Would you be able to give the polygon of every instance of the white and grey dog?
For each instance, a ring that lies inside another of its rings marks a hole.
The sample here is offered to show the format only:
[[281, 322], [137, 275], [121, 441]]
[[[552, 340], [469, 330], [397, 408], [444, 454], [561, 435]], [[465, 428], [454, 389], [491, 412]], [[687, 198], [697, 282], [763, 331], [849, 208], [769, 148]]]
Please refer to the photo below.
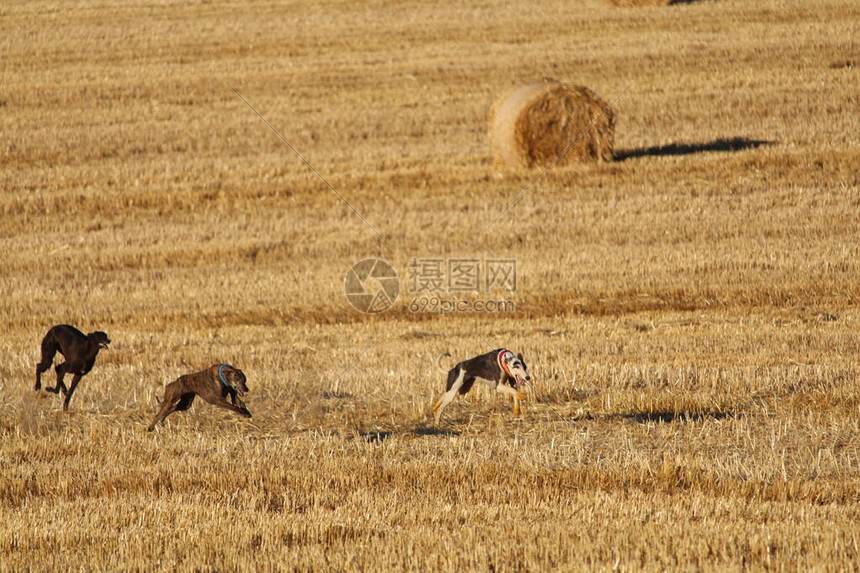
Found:
[[[525, 400], [526, 396], [518, 389], [531, 379], [521, 354], [517, 356], [509, 350], [502, 348], [461, 362], [448, 371], [446, 391], [434, 405], [432, 409], [435, 413], [436, 424], [440, 422], [443, 409], [452, 402], [458, 393], [464, 395], [469, 392], [478, 377], [489, 386], [502, 393], [510, 395], [514, 401], [514, 416], [520, 416], [520, 400]], [[440, 356], [437, 360], [437, 365], [444, 373], [446, 369], [440, 364], [443, 357], [451, 355], [447, 353]]]

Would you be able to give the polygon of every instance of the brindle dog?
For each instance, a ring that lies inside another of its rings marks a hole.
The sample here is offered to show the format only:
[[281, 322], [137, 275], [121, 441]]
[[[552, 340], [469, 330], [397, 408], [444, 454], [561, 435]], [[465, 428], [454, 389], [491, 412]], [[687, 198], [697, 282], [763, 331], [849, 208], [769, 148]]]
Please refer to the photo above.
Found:
[[[91, 370], [100, 349], [106, 349], [111, 342], [106, 333], [98, 331], [85, 335], [73, 326], [67, 325], [56, 325], [50, 329], [44, 338], [41, 345], [41, 360], [36, 366], [36, 382], [33, 389], [37, 391], [41, 389], [41, 374], [51, 368], [55, 356], [57, 352], [64, 356], [66, 361], [56, 366], [57, 384], [53, 387], [45, 387], [48, 392], [56, 393], [62, 392], [65, 397], [62, 410], [67, 411], [71, 398], [81, 378]], [[74, 374], [68, 389], [64, 382], [64, 376], [68, 373]]]
[[233, 411], [249, 419], [251, 415], [241, 398], [248, 390], [244, 373], [228, 364], [215, 364], [202, 371], [181, 376], [166, 386], [165, 393], [158, 412], [148, 428], [150, 432], [171, 413], [189, 409], [194, 400], [195, 396], [199, 396], [211, 404]]

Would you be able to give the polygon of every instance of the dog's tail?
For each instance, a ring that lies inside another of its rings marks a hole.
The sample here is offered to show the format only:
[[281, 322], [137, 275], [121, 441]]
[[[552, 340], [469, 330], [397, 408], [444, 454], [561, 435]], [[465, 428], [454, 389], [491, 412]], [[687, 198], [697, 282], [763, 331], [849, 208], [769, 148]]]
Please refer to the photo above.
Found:
[[448, 352], [446, 352], [442, 354], [437, 358], [436, 364], [439, 370], [447, 374], [449, 370], [445, 368], [442, 364], [442, 359], [446, 357], [450, 357], [452, 355]]

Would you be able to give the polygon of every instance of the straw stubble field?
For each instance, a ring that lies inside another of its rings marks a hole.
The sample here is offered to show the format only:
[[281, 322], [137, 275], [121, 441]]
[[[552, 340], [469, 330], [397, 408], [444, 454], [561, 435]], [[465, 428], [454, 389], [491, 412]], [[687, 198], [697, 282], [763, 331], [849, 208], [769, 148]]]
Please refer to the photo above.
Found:
[[[437, 5], [428, 3], [22, 2], [1, 7], [0, 178], [0, 319], [0, 513], [0, 569], [287, 569], [314, 570], [857, 569], [860, 489], [858, 371], [860, 217], [857, 4], [850, 0], [703, 1], [669, 6], [621, 8], [608, 1]], [[615, 162], [554, 167], [478, 243], [469, 244], [537, 174], [502, 169], [491, 162], [486, 130], [490, 105], [511, 86], [547, 77], [588, 87], [608, 102], [630, 86], [616, 106]], [[514, 314], [410, 314], [408, 292], [390, 311], [373, 317], [353, 311], [343, 295], [343, 278], [354, 261], [375, 255], [392, 262], [404, 278], [411, 257], [510, 257], [519, 262]], [[433, 362], [446, 350], [463, 359], [491, 346], [523, 351], [535, 379], [519, 421], [501, 396], [480, 387], [447, 409], [441, 427], [430, 423], [428, 409], [445, 385]], [[66, 415], [57, 397], [31, 391], [40, 338], [55, 322], [108, 331], [113, 343], [82, 383]], [[223, 360], [248, 374], [250, 421], [198, 404], [151, 434], [145, 431], [165, 382]], [[380, 238], [269, 129], [227, 84], [235, 87], [385, 239]]]

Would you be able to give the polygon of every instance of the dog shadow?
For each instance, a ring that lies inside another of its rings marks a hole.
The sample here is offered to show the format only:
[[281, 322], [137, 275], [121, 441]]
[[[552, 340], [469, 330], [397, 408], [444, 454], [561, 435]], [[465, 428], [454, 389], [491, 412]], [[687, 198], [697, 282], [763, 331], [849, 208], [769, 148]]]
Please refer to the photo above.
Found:
[[647, 157], [680, 156], [702, 153], [717, 152], [734, 152], [766, 146], [775, 145], [773, 141], [753, 139], [742, 137], [734, 137], [732, 138], [719, 138], [710, 142], [698, 143], [674, 143], [665, 145], [621, 150], [615, 153], [615, 161], [622, 161], [636, 158]]
[[610, 414], [605, 417], [609, 419], [620, 419], [640, 423], [659, 422], [663, 423], [686, 422], [699, 422], [707, 419], [712, 420], [721, 420], [731, 418], [736, 418], [737, 414], [730, 412], [713, 412], [659, 411], [644, 413], [643, 412]]
[[359, 433], [359, 438], [368, 443], [381, 443], [395, 436], [399, 436], [409, 438], [414, 438], [428, 436], [441, 436], [445, 437], [452, 436], [460, 436], [461, 432], [454, 430], [448, 430], [424, 426], [420, 426], [412, 430], [390, 431], [368, 431]]
[[416, 437], [425, 436], [442, 436], [446, 437], [451, 436], [460, 436], [461, 432], [456, 430], [444, 429], [434, 427], [420, 426], [409, 432]]
[[397, 434], [397, 432], [391, 431], [370, 431], [366, 432], [359, 432], [359, 438], [364, 441], [370, 443], [381, 443], [387, 440], [391, 437]]
[[351, 393], [338, 391], [325, 390], [320, 396], [323, 399], [346, 399], [354, 397]]

